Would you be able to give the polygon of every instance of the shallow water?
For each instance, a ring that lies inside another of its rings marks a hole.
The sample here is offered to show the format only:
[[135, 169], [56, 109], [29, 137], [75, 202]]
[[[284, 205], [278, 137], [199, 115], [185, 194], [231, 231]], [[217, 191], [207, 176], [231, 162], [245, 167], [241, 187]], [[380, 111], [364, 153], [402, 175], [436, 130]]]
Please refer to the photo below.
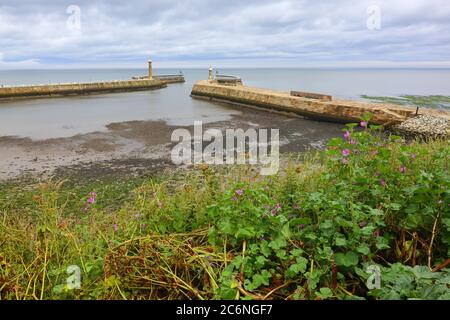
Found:
[[[222, 121], [230, 119], [232, 115], [240, 114], [239, 110], [225, 105], [192, 99], [190, 93], [193, 82], [207, 78], [207, 68], [203, 70], [195, 69], [182, 70], [186, 79], [185, 84], [172, 84], [161, 90], [122, 93], [104, 94], [70, 97], [32, 99], [0, 102], [0, 136], [14, 136], [41, 139], [67, 137], [97, 131], [106, 131], [109, 123], [137, 120], [164, 120], [170, 125], [190, 125], [196, 120], [207, 122]], [[336, 97], [358, 99], [364, 94], [374, 96], [427, 95], [450, 95], [450, 70], [351, 70], [273, 69], [226, 69], [220, 73], [242, 76], [245, 85], [283, 90], [300, 90], [330, 94]], [[136, 75], [144, 75], [146, 70], [130, 69], [112, 70], [38, 70], [0, 71], [0, 85], [36, 84], [128, 79]], [[177, 74], [180, 70], [155, 70], [156, 74]]]

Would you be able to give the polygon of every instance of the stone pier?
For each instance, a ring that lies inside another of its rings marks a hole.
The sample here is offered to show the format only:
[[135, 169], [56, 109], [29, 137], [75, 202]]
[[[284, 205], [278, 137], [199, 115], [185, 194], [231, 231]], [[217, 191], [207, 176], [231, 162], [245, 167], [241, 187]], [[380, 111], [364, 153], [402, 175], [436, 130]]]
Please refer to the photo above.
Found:
[[0, 99], [27, 98], [40, 97], [44, 96], [51, 97], [56, 96], [77, 95], [97, 93], [120, 92], [130, 91], [149, 90], [163, 88], [167, 86], [166, 82], [158, 79], [154, 79], [152, 80], [136, 80], [114, 81], [103, 82], [83, 83], [54, 84], [44, 85], [16, 86], [18, 87], [0, 87]]
[[[416, 109], [407, 107], [389, 104], [367, 103], [357, 101], [334, 99], [330, 96], [326, 95], [301, 92], [296, 91], [286, 92], [250, 87], [242, 85], [242, 82], [228, 83], [214, 79], [199, 81], [193, 86], [191, 96], [194, 97], [231, 103], [243, 106], [249, 106], [297, 114], [314, 119], [343, 123], [358, 122], [368, 113], [372, 114], [371, 123], [389, 126], [400, 123], [416, 115]], [[431, 114], [436, 113], [435, 110], [421, 108], [418, 114]], [[450, 112], [442, 115], [450, 120]]]

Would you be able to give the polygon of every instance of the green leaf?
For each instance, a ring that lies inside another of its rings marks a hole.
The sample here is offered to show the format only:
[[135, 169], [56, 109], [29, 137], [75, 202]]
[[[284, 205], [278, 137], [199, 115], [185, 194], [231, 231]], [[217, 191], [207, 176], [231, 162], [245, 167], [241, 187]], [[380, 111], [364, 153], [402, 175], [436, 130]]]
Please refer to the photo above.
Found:
[[369, 255], [370, 253], [370, 249], [367, 245], [363, 244], [359, 246], [356, 250], [360, 253], [364, 255]]
[[302, 257], [298, 257], [297, 259], [296, 257], [296, 263], [291, 265], [286, 272], [286, 276], [290, 278], [292, 278], [298, 275], [299, 274], [303, 274], [306, 272], [308, 261], [306, 258]]
[[326, 300], [324, 299], [328, 299], [332, 297], [333, 297], [333, 293], [331, 289], [329, 288], [320, 288], [320, 291], [315, 293], [315, 295], [321, 299]]
[[351, 251], [350, 251], [346, 253], [339, 253], [335, 254], [335, 261], [338, 266], [343, 266], [348, 267], [355, 266], [357, 265], [359, 261], [359, 257], [358, 256], [355, 252]]

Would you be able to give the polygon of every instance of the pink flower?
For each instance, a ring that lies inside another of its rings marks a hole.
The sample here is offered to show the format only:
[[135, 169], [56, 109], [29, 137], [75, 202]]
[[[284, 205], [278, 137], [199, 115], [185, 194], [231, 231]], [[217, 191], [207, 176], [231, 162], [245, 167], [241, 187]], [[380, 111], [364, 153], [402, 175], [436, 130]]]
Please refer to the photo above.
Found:
[[95, 198], [94, 197], [90, 197], [87, 201], [89, 204], [93, 204], [95, 202]]
[[360, 126], [364, 128], [368, 127], [367, 126], [367, 122], [366, 121], [362, 121], [361, 123], [360, 121]]
[[342, 160], [342, 164], [347, 165], [349, 163], [349, 159], [347, 158], [343, 158]]
[[356, 140], [352, 139], [348, 142], [353, 145], [356, 144]]
[[418, 156], [415, 154], [411, 154], [411, 158], [414, 159]]
[[92, 192], [91, 195], [94, 199], [95, 198], [97, 197], [97, 193], [96, 192]]
[[405, 173], [406, 171], [406, 166], [402, 165], [401, 165], [399, 170], [401, 173]]
[[241, 189], [239, 189], [235, 191], [236, 194], [240, 196], [242, 196], [244, 191]]
[[349, 156], [350, 152], [350, 150], [349, 149], [345, 149], [342, 151], [342, 155], [345, 157]]
[[114, 231], [115, 232], [119, 231], [118, 230], [118, 225], [116, 224], [113, 225]]
[[238, 198], [235, 196], [234, 196], [230, 199], [234, 202], [238, 201]]
[[348, 131], [347, 130], [344, 134], [344, 139], [347, 140], [350, 138], [350, 132]]
[[384, 179], [380, 179], [379, 183], [380, 183], [381, 186], [385, 187], [386, 185], [386, 183]]

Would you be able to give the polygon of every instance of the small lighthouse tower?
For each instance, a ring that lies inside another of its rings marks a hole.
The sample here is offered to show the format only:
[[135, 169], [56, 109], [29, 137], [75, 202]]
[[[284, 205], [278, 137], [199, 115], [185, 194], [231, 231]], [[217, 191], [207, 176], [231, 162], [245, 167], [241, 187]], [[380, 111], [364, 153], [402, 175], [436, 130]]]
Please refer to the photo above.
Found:
[[148, 62], [148, 79], [151, 80], [153, 79], [152, 64], [152, 60], [149, 59]]
[[209, 70], [208, 79], [211, 80], [213, 80], [213, 70], [211, 65], [209, 68]]

